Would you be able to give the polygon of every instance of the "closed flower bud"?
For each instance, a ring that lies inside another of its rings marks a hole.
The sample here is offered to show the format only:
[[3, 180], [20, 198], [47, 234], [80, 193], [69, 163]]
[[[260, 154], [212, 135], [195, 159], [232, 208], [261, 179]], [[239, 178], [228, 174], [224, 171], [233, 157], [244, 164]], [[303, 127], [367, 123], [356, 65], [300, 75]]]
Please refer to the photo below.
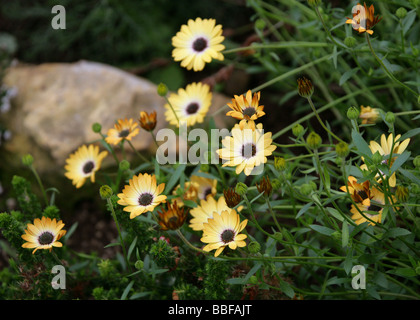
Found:
[[157, 88], [157, 92], [159, 96], [165, 97], [166, 96], [168, 91], [168, 87], [163, 83], [160, 83]]
[[261, 182], [256, 184], [257, 189], [260, 193], [264, 193], [266, 197], [267, 196], [270, 196], [272, 191], [272, 186], [270, 181], [268, 177], [263, 177], [261, 181]]
[[155, 129], [157, 122], [156, 118], [157, 114], [156, 111], [151, 112], [150, 114], [146, 112], [142, 111], [141, 110], [140, 115], [139, 122], [141, 127], [147, 131], [152, 131]]
[[100, 133], [102, 129], [102, 127], [100, 123], [94, 123], [92, 126], [92, 131], [96, 133]]
[[307, 183], [300, 185], [300, 191], [303, 195], [308, 196], [313, 192], [313, 186], [311, 184]]
[[226, 203], [229, 208], [234, 208], [239, 204], [241, 200], [241, 196], [238, 193], [237, 194], [233, 188], [228, 188], [228, 189], [223, 191], [225, 200]]
[[279, 171], [284, 171], [286, 168], [286, 162], [284, 158], [282, 157], [275, 157], [274, 160], [274, 167]]
[[297, 124], [292, 128], [292, 132], [294, 136], [299, 138], [303, 133], [304, 131], [304, 127], [302, 125], [298, 124]]
[[107, 185], [103, 185], [102, 187], [101, 185], [99, 192], [102, 199], [106, 199], [110, 198], [113, 194], [113, 192], [111, 188]]
[[385, 117], [385, 121], [391, 124], [393, 124], [395, 121], [395, 117], [394, 113], [390, 112], [387, 112]]
[[335, 146], [337, 155], [340, 157], [345, 158], [349, 153], [349, 148], [348, 144], [344, 142], [340, 142]]
[[419, 155], [415, 157], [413, 161], [413, 163], [416, 168], [420, 168], [420, 155]]
[[308, 4], [311, 6], [318, 6], [320, 5], [322, 1], [320, 0], [308, 0]]
[[119, 169], [122, 171], [129, 170], [130, 168], [130, 163], [126, 160], [122, 160], [119, 164]]
[[201, 164], [200, 167], [200, 171], [203, 172], [208, 172], [210, 168], [209, 164]]
[[354, 37], [350, 36], [345, 38], [344, 43], [347, 47], [354, 48], [357, 43], [356, 39]]
[[137, 270], [142, 270], [144, 266], [144, 262], [142, 260], [138, 260], [134, 263], [136, 264], [134, 265]]
[[253, 241], [248, 244], [248, 249], [250, 253], [256, 253], [260, 252], [261, 248], [261, 246], [257, 241]]
[[282, 184], [280, 180], [278, 179], [273, 179], [271, 182], [271, 183], [273, 190], [277, 190], [280, 189]]
[[399, 7], [401, 8], [398, 8], [396, 12], [396, 16], [401, 19], [405, 18], [407, 14], [407, 10], [403, 7]]
[[301, 97], [307, 98], [311, 97], [314, 91], [314, 89], [313, 85], [311, 81], [305, 77], [302, 77], [297, 79], [298, 87], [298, 92]]
[[248, 189], [247, 185], [241, 182], [238, 182], [235, 188], [235, 192], [241, 196], [245, 195], [247, 193]]
[[307, 145], [312, 149], [318, 149], [320, 146], [322, 142], [322, 140], [320, 136], [316, 133], [315, 132], [311, 132], [308, 136], [306, 140]]
[[280, 232], [275, 232], [273, 235], [273, 236], [276, 240], [281, 241], [283, 238], [283, 234]]
[[347, 115], [348, 119], [353, 120], [357, 120], [359, 118], [360, 112], [356, 107], [350, 107], [347, 112]]
[[260, 30], [263, 30], [266, 26], [266, 22], [262, 19], [257, 19], [255, 22], [255, 27]]
[[169, 230], [175, 230], [180, 228], [184, 223], [187, 217], [187, 213], [188, 213], [185, 209], [185, 207], [179, 208], [176, 201], [172, 204], [168, 203], [168, 210], [161, 209], [158, 213], [159, 217], [159, 224], [164, 231]]
[[398, 185], [396, 189], [396, 197], [402, 202], [404, 202], [408, 200], [409, 195], [409, 191], [407, 187], [402, 186]]
[[31, 154], [27, 154], [22, 157], [22, 163], [27, 166], [31, 166], [33, 163], [34, 159], [32, 155]]

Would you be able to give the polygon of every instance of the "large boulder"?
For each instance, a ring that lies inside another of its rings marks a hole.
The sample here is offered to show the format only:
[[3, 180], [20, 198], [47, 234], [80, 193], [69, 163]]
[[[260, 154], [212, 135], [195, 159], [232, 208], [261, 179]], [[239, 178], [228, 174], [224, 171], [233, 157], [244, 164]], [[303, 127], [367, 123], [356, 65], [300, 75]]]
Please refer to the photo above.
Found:
[[[49, 63], [38, 65], [18, 65], [10, 68], [5, 75], [4, 84], [8, 87], [13, 87], [17, 89], [17, 95], [13, 98], [11, 110], [1, 115], [11, 133], [11, 138], [6, 144], [6, 150], [19, 156], [28, 153], [34, 154], [38, 170], [46, 170], [63, 166], [66, 158], [82, 144], [89, 143], [98, 139], [99, 135], [92, 131], [92, 124], [97, 122], [102, 125], [104, 133], [113, 126], [116, 120], [124, 117], [138, 119], [140, 111], [157, 111], [158, 119], [157, 130], [169, 126], [164, 117], [164, 108], [165, 100], [157, 94], [156, 84], [111, 66], [89, 61], [81, 61], [74, 63]], [[141, 129], [140, 134], [133, 139], [134, 146], [140, 150], [148, 149], [153, 144], [149, 133]], [[222, 95], [214, 93], [213, 97], [212, 106], [209, 112], [213, 112], [226, 104], [230, 99]], [[218, 126], [223, 126], [225, 116], [223, 111], [217, 121]]]

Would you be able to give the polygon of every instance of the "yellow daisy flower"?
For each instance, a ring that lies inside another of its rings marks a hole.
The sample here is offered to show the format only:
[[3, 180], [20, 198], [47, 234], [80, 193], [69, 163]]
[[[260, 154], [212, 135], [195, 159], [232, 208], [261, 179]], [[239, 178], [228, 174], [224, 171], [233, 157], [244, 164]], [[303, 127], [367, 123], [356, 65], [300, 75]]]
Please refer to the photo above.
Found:
[[363, 6], [358, 3], [353, 10], [352, 18], [348, 18], [346, 21], [347, 24], [352, 24], [353, 29], [358, 31], [360, 34], [365, 32], [372, 36], [373, 33], [372, 28], [382, 19], [378, 16], [374, 17], [374, 8], [373, 4], [368, 8], [365, 2]]
[[66, 230], [62, 230], [65, 224], [61, 220], [57, 222], [56, 219], [51, 220], [51, 219], [46, 217], [42, 217], [42, 219], [36, 218], [33, 224], [28, 224], [24, 234], [20, 237], [28, 242], [26, 242], [21, 246], [24, 248], [35, 248], [32, 253], [33, 254], [39, 249], [49, 249], [50, 252], [53, 247], [62, 247], [62, 243], [57, 241], [66, 234]]
[[[352, 176], [349, 176], [348, 179], [347, 188], [348, 186], [348, 191], [351, 196], [356, 203], [362, 203], [365, 199], [369, 199], [370, 197], [370, 185], [369, 181], [366, 181], [360, 184], [358, 183], [356, 178]], [[339, 188], [342, 191], [347, 192], [347, 190], [346, 186], [343, 186]]]
[[218, 214], [214, 215], [212, 219], [203, 224], [203, 235], [201, 239], [202, 243], [207, 243], [203, 250], [208, 252], [212, 250], [216, 249], [215, 256], [217, 258], [227, 245], [230, 249], [234, 250], [238, 247], [242, 247], [246, 246], [245, 240], [248, 236], [240, 233], [245, 227], [248, 221], [247, 219], [241, 222], [239, 215], [235, 210], [225, 210]]
[[223, 30], [221, 25], [216, 25], [216, 21], [213, 19], [204, 19], [198, 18], [195, 20], [189, 19], [187, 25], [182, 25], [180, 30], [172, 39], [172, 44], [174, 48], [172, 52], [172, 56], [175, 61], [181, 61], [181, 66], [187, 68], [188, 70], [201, 71], [204, 67], [206, 63], [210, 63], [212, 59], [215, 59], [223, 61], [224, 57], [221, 52], [226, 48], [222, 43], [224, 39], [222, 35]]
[[115, 145], [119, 144], [123, 140], [127, 140], [131, 141], [131, 139], [139, 133], [138, 124], [132, 119], [119, 119], [113, 128], [109, 129], [107, 133], [107, 137], [105, 139], [106, 142], [110, 144]]
[[249, 91], [245, 94], [240, 96], [234, 95], [234, 99], [232, 99], [232, 103], [226, 104], [233, 110], [226, 113], [227, 116], [230, 116], [236, 119], [241, 120], [253, 121], [266, 114], [263, 110], [264, 106], [259, 104], [260, 96], [260, 92], [252, 94], [251, 90], [247, 90]]
[[133, 176], [129, 181], [129, 184], [125, 186], [122, 192], [118, 194], [119, 199], [117, 203], [125, 207], [123, 210], [130, 213], [130, 219], [133, 219], [145, 212], [151, 212], [161, 203], [165, 203], [167, 196], [161, 194], [165, 187], [164, 183], [157, 185], [156, 178], [154, 175], [150, 175], [146, 173], [142, 174], [141, 173], [137, 176]]
[[[368, 224], [373, 225], [376, 223], [381, 223], [383, 208], [384, 204], [385, 206], [384, 194], [377, 189], [372, 187], [371, 192], [371, 198], [364, 199], [362, 203], [357, 203], [358, 210], [353, 204], [351, 208], [352, 218], [358, 225], [368, 221], [359, 211], [362, 211], [364, 215], [374, 222]], [[365, 211], [378, 212], [375, 214], [369, 213]]]
[[359, 118], [362, 119], [362, 124], [375, 124], [379, 117], [379, 114], [378, 109], [374, 108], [369, 107], [371, 106], [364, 107], [363, 105], [361, 106], [360, 107], [360, 113]]
[[210, 196], [206, 199], [201, 200], [199, 206], [196, 207], [190, 210], [190, 214], [194, 217], [190, 221], [189, 227], [196, 231], [204, 230], [202, 229], [204, 228], [203, 224], [207, 222], [207, 220], [212, 218], [215, 213], [219, 214], [223, 211], [231, 211], [232, 209], [227, 206], [225, 199], [223, 196], [216, 201], [213, 196]]
[[99, 153], [99, 146], [90, 145], [87, 147], [86, 145], [82, 145], [76, 152], [70, 155], [66, 162], [65, 168], [67, 171], [64, 175], [71, 180], [72, 180], [72, 184], [79, 188], [84, 184], [86, 179], [90, 178], [92, 183], [96, 182], [95, 181], [95, 174], [100, 168], [103, 159], [107, 156], [108, 152], [107, 151], [103, 151]]
[[[389, 156], [392, 149], [392, 159], [386, 159], [381, 162], [387, 164], [391, 167], [395, 160], [397, 155], [402, 154], [407, 147], [411, 139], [407, 139], [401, 142], [400, 141], [396, 142], [402, 135], [397, 135], [393, 140], [393, 134], [390, 134], [387, 139], [384, 133], [381, 136], [381, 144], [379, 144], [375, 141], [370, 141], [369, 147], [373, 155], [377, 152], [383, 156]], [[396, 184], [396, 176], [394, 172], [389, 179], [389, 185], [394, 188]], [[367, 170], [366, 164], [363, 164], [360, 168], [363, 170]], [[379, 180], [381, 180], [379, 173], [378, 172], [377, 179], [379, 176]]]
[[[202, 123], [210, 107], [212, 99], [212, 94], [208, 85], [198, 82], [200, 83], [191, 83], [184, 89], [180, 88], [176, 94], [173, 93], [168, 97], [169, 103], [165, 105], [166, 112], [165, 113], [165, 117], [170, 124], [179, 126], [180, 123], [186, 122], [187, 126], [192, 126], [196, 123]], [[175, 117], [174, 111], [176, 115]]]
[[196, 186], [198, 199], [201, 200], [205, 199], [209, 196], [215, 196], [217, 191], [217, 180], [194, 175], [192, 175], [190, 181]]
[[231, 166], [236, 167], [236, 174], [240, 174], [243, 170], [246, 176], [250, 175], [253, 169], [267, 162], [267, 156], [270, 156], [276, 148], [276, 146], [272, 144], [272, 133], [270, 132], [264, 134], [262, 124], [258, 124], [253, 130], [253, 124], [245, 123], [241, 121], [241, 123], [234, 126], [232, 130], [232, 136], [225, 137], [222, 141], [223, 148], [216, 151], [221, 159], [228, 160], [221, 166]]
[[181, 228], [184, 223], [187, 217], [188, 212], [183, 208], [179, 208], [176, 201], [174, 201], [173, 204], [168, 203], [168, 210], [162, 209], [158, 212], [159, 218], [159, 225], [161, 226], [161, 230], [167, 231], [168, 230], [175, 230]]

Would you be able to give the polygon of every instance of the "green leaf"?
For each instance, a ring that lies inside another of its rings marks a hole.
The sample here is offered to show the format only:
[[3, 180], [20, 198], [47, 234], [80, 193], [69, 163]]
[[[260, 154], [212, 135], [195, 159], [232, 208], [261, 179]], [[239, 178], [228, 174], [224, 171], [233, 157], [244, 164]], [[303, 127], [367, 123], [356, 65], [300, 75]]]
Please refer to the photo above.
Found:
[[387, 272], [389, 273], [397, 275], [404, 277], [416, 277], [417, 275], [414, 269], [410, 268], [397, 268], [397, 269], [389, 271]]
[[341, 86], [349, 79], [356, 74], [359, 70], [359, 68], [355, 68], [347, 71], [340, 77], [339, 84]]
[[129, 260], [132, 253], [134, 249], [137, 242], [137, 235], [132, 242], [128, 250], [127, 256], [127, 260]]
[[309, 202], [300, 209], [295, 218], [296, 219], [297, 219], [312, 207], [313, 203], [311, 202]]
[[415, 183], [419, 185], [420, 185], [420, 179], [418, 178], [409, 171], [401, 168], [400, 167], [399, 172], [402, 174], [410, 180]]
[[134, 283], [134, 280], [132, 280], [127, 286], [124, 291], [120, 299], [121, 300], [126, 300], [128, 294], [132, 287]]
[[346, 257], [343, 263], [343, 268], [345, 271], [347, 275], [349, 275], [353, 266], [353, 250], [351, 249], [349, 249], [347, 253]]
[[387, 231], [384, 236], [386, 237], [393, 238], [401, 236], [405, 236], [410, 234], [412, 233], [408, 230], [403, 228], [397, 227], [393, 228], [392, 228]]
[[404, 141], [404, 140], [420, 134], [420, 128], [416, 128], [408, 131], [399, 138], [396, 142], [400, 142]]
[[371, 158], [372, 154], [371, 150], [366, 142], [360, 134], [361, 133], [359, 133], [353, 129], [351, 134], [352, 138], [353, 141], [357, 149], [361, 154], [370, 158]]
[[391, 174], [397, 171], [409, 158], [411, 154], [412, 153], [408, 151], [404, 151], [401, 155], [398, 156], [391, 167], [390, 172], [391, 170], [390, 174]]
[[347, 221], [344, 221], [342, 225], [342, 247], [346, 247], [348, 245], [349, 237], [349, 230]]
[[118, 246], [121, 244], [118, 242], [114, 243], [111, 243], [103, 247], [105, 248], [114, 247], [114, 246]]
[[343, 220], [344, 222], [344, 218], [335, 208], [329, 207], [326, 208], [329, 213], [338, 220], [342, 222]]
[[292, 287], [286, 282], [282, 280], [281, 280], [279, 284], [279, 286], [282, 292], [288, 296], [289, 298], [293, 298], [295, 294], [295, 293]]
[[180, 178], [181, 174], [185, 171], [186, 165], [187, 164], [180, 164], [177, 168], [174, 173], [171, 177], [166, 185], [166, 187], [164, 193], [167, 194], [169, 193], [176, 184]]
[[336, 231], [330, 228], [318, 225], [309, 225], [310, 228], [322, 234], [329, 236], [335, 232]]

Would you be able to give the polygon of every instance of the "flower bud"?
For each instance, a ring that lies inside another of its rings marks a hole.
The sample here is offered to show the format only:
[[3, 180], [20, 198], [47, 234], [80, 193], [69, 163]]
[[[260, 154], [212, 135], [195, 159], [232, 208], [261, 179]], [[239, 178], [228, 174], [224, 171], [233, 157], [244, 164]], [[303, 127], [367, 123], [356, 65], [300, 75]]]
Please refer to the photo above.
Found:
[[359, 118], [360, 112], [357, 108], [353, 106], [348, 109], [347, 114], [348, 119], [353, 120], [357, 120]]
[[274, 191], [280, 189], [282, 184], [280, 180], [278, 179], [273, 179], [271, 182], [272, 187]]
[[395, 121], [395, 116], [393, 112], [387, 112], [385, 117], [385, 121], [391, 124], [393, 124]]
[[130, 163], [126, 160], [125, 159], [123, 160], [119, 163], [119, 168], [121, 171], [125, 171], [130, 169]]
[[142, 270], [144, 266], [144, 262], [142, 260], [138, 260], [134, 263], [136, 264], [134, 265], [137, 270]]
[[201, 164], [200, 167], [200, 171], [203, 172], [208, 172], [210, 168], [209, 164]]
[[92, 131], [96, 133], [100, 133], [102, 129], [102, 127], [100, 123], [94, 123], [92, 126]]
[[100, 188], [99, 192], [102, 199], [109, 199], [113, 194], [112, 188], [107, 185], [102, 185]]
[[347, 37], [346, 37], [344, 41], [344, 44], [348, 47], [352, 48], [356, 46], [357, 42], [355, 38], [351, 36]]
[[420, 155], [419, 155], [415, 157], [413, 161], [413, 163], [416, 168], [420, 168]]
[[34, 160], [32, 155], [31, 154], [27, 154], [22, 157], [22, 163], [27, 166], [31, 166], [32, 165]]
[[320, 5], [322, 1], [320, 0], [308, 0], [308, 4], [311, 6], [315, 6], [315, 7]]
[[399, 7], [401, 8], [398, 8], [396, 12], [396, 16], [400, 19], [401, 19], [405, 18], [407, 14], [407, 10], [403, 7]]
[[159, 96], [165, 97], [166, 96], [168, 91], [168, 87], [163, 83], [160, 83], [157, 88], [157, 92]]
[[246, 194], [248, 190], [248, 189], [247, 185], [241, 182], [238, 182], [235, 188], [235, 192], [241, 196], [246, 195]]
[[307, 183], [300, 185], [300, 191], [303, 195], [308, 196], [313, 192], [313, 186], [311, 184]]
[[262, 19], [257, 19], [255, 22], [255, 28], [260, 29], [258, 30], [263, 30], [266, 26], [266, 22]]
[[303, 133], [304, 131], [304, 127], [301, 125], [300, 124], [296, 124], [292, 129], [293, 134], [294, 136], [299, 138]]
[[282, 157], [274, 157], [274, 167], [279, 171], [284, 171], [286, 168], [286, 162], [284, 158]]
[[348, 144], [345, 142], [340, 142], [335, 146], [336, 148], [336, 152], [339, 157], [341, 157], [345, 158], [349, 153], [350, 152]]
[[302, 77], [297, 79], [298, 87], [298, 92], [301, 97], [307, 98], [311, 97], [314, 91], [314, 89], [313, 85], [311, 81], [305, 77]]
[[248, 244], [248, 249], [250, 253], [257, 253], [261, 250], [261, 246], [257, 241], [253, 241]]
[[223, 191], [225, 200], [226, 203], [229, 208], [234, 208], [239, 204], [241, 200], [241, 196], [238, 193], [237, 194], [233, 188], [228, 188], [228, 189]]
[[273, 236], [276, 240], [281, 241], [283, 238], [283, 234], [280, 232], [275, 232], [273, 235]]
[[312, 149], [318, 149], [320, 146], [322, 142], [322, 140], [320, 136], [316, 133], [315, 132], [311, 132], [308, 136], [306, 140], [307, 145]]
[[398, 185], [396, 189], [396, 193], [395, 193], [398, 200], [402, 201], [400, 202], [405, 202], [407, 201], [409, 196], [409, 192], [408, 188], [400, 185]]

